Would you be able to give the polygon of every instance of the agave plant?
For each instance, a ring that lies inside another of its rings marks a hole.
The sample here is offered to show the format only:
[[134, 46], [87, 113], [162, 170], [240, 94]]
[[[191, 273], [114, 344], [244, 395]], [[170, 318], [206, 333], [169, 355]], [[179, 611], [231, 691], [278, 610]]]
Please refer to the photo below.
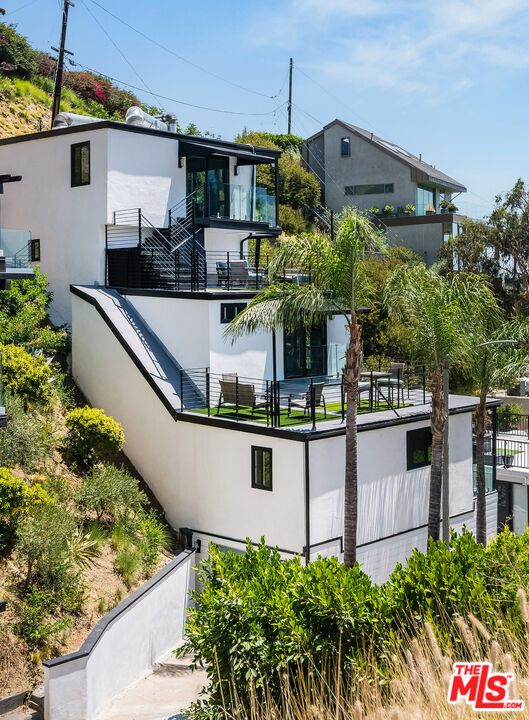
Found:
[[97, 540], [92, 538], [91, 533], [83, 533], [78, 527], [68, 539], [67, 544], [68, 552], [70, 560], [80, 567], [84, 568], [89, 566], [93, 561], [94, 557], [98, 554], [97, 545]]

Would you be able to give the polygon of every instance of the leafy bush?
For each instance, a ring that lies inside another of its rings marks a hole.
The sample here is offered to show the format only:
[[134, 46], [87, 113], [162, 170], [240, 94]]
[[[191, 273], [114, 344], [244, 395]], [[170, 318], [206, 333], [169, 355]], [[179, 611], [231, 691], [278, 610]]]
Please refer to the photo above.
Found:
[[40, 485], [28, 486], [24, 480], [13, 475], [8, 468], [0, 467], [0, 551], [12, 541], [17, 524], [21, 516], [33, 507], [51, 502], [51, 498]]
[[450, 549], [443, 542], [431, 543], [427, 553], [414, 551], [406, 566], [398, 565], [387, 582], [380, 586], [373, 585], [357, 565], [348, 571], [334, 558], [320, 558], [306, 567], [299, 558], [282, 562], [277, 551], [269, 550], [262, 544], [257, 548], [247, 547], [245, 554], [223, 553], [211, 546], [209, 558], [202, 563], [199, 573], [202, 588], [194, 594], [195, 607], [190, 610], [186, 627], [187, 642], [179, 653], [193, 653], [195, 663], [202, 661], [207, 665], [210, 684], [208, 689], [214, 710], [236, 694], [247, 708], [251, 680], [256, 693], [266, 692], [277, 699], [283, 680], [306, 671], [325, 672], [329, 659], [338, 658], [341, 667], [334, 670], [364, 679], [367, 668], [376, 663], [376, 671], [383, 677], [392, 662], [387, 650], [416, 633], [417, 623], [432, 622], [446, 643], [452, 642], [452, 622], [470, 613], [485, 625], [503, 617], [503, 625], [495, 628], [498, 639], [503, 631], [525, 640], [527, 613], [518, 603], [519, 589], [529, 587], [529, 529], [522, 537], [505, 530], [485, 547], [477, 542], [471, 533], [464, 529], [460, 535], [452, 533]]
[[76, 408], [67, 414], [65, 422], [68, 431], [67, 444], [72, 455], [77, 459], [85, 463], [93, 462], [96, 458], [119, 452], [122, 448], [125, 440], [122, 425], [111, 417], [106, 415], [102, 409], [93, 408], [86, 406], [82, 408]]
[[20, 522], [17, 531], [16, 551], [19, 557], [25, 564], [27, 569], [26, 578], [26, 585], [35, 584], [59, 593], [69, 589], [69, 585], [76, 582], [76, 575], [70, 555], [69, 541], [78, 528], [75, 519], [66, 507], [49, 503], [42, 505]]
[[306, 223], [300, 209], [294, 209], [287, 205], [279, 205], [279, 223], [283, 231], [287, 235], [299, 235], [307, 230]]
[[94, 511], [99, 521], [106, 512], [115, 517], [121, 514], [125, 514], [129, 511], [139, 511], [142, 505], [148, 501], [145, 494], [139, 487], [139, 481], [128, 473], [125, 469], [110, 465], [103, 465], [95, 468], [84, 480], [76, 495], [76, 500], [80, 508], [86, 511]]
[[22, 400], [18, 397], [6, 394], [4, 399], [8, 420], [7, 425], [0, 431], [0, 460], [3, 465], [12, 466], [18, 465], [27, 471], [32, 470], [50, 451], [54, 441], [45, 424], [41, 422], [30, 412], [25, 412]]
[[53, 613], [57, 604], [54, 595], [47, 591], [41, 591], [31, 587], [24, 600], [20, 620], [14, 624], [14, 631], [31, 646], [39, 648], [47, 648], [51, 638], [62, 632], [71, 625], [71, 619], [65, 618], [54, 620]]
[[12, 24], [0, 23], [0, 64], [6, 63], [8, 65], [13, 67], [14, 72], [23, 77], [28, 78], [36, 74], [37, 69], [37, 60], [36, 53], [29, 44], [26, 38], [16, 32], [16, 25]]
[[0, 346], [3, 384], [6, 390], [21, 396], [27, 401], [34, 401], [38, 403], [47, 403], [51, 396], [51, 371], [43, 356], [33, 356], [21, 348], [11, 344]]
[[78, 95], [84, 99], [94, 101], [100, 104], [111, 114], [117, 114], [123, 119], [127, 110], [134, 105], [141, 106], [141, 102], [131, 93], [115, 86], [107, 79], [89, 72], [77, 72], [71, 71], [66, 74], [64, 80], [64, 86], [71, 89]]
[[136, 522], [140, 537], [139, 547], [142, 557], [143, 566], [147, 572], [152, 571], [158, 562], [161, 551], [169, 545], [169, 537], [168, 532], [155, 511], [152, 510], [148, 512], [142, 511], [138, 513]]
[[249, 680], [253, 679], [256, 688], [268, 687], [273, 692], [279, 687], [279, 677], [291, 667], [307, 669], [310, 656], [321, 660], [325, 654], [336, 653], [341, 642], [344, 668], [361, 661], [363, 647], [372, 637], [379, 646], [386, 630], [384, 619], [386, 613], [379, 590], [358, 566], [348, 571], [336, 558], [320, 559], [306, 566], [299, 557], [283, 562], [277, 550], [269, 550], [263, 543], [255, 549], [248, 543], [245, 555], [227, 554], [210, 545], [210, 557], [203, 561], [198, 574], [202, 590], [194, 593], [195, 607], [190, 610], [186, 627], [187, 642], [179, 653], [193, 653], [195, 662], [204, 661], [208, 669], [210, 683], [208, 693], [214, 706], [222, 707], [222, 695], [229, 699], [231, 682], [241, 698], [248, 698]]
[[497, 409], [497, 421], [498, 431], [503, 432], [508, 432], [518, 427], [519, 422], [519, 418], [525, 414], [524, 409], [520, 404], [504, 404]]

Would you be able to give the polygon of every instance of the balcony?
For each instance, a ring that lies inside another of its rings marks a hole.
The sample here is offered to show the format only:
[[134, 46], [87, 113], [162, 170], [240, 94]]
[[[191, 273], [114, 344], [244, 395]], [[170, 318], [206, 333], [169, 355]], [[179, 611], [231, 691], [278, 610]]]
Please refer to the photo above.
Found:
[[270, 227], [276, 228], [278, 224], [276, 213], [276, 197], [268, 192], [267, 188], [229, 183], [209, 183], [196, 189], [196, 222], [198, 226], [212, 227], [216, 226], [225, 227], [235, 221], [239, 228], [241, 223], [251, 225], [256, 225], [255, 230], [265, 230]]
[[29, 231], [13, 230], [4, 228], [0, 230], [0, 250], [3, 254], [5, 261], [5, 270], [11, 277], [22, 276], [32, 273], [31, 258], [31, 234]]
[[[347, 407], [345, 383], [340, 369], [337, 375], [283, 380], [258, 379], [239, 376], [237, 373], [213, 374], [206, 368], [180, 370], [180, 411], [223, 421], [297, 430], [327, 430], [344, 427]], [[414, 414], [416, 406], [424, 406], [430, 402], [430, 376], [424, 366], [413, 366], [403, 365], [383, 370], [363, 372], [359, 388], [357, 409], [360, 424], [364, 415], [382, 420], [391, 420], [404, 414]]]

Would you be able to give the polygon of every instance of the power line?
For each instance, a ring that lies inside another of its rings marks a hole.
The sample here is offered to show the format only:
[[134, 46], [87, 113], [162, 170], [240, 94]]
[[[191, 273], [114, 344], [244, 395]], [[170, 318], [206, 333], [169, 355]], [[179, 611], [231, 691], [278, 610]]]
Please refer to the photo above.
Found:
[[89, 0], [94, 4], [121, 23], [147, 40], [175, 57], [181, 61], [186, 63], [219, 80], [250, 93], [255, 94], [269, 99], [273, 99], [277, 96], [271, 95], [267, 95], [258, 91], [245, 87], [209, 70], [186, 58], [180, 55], [171, 49], [136, 28], [119, 16], [113, 13], [105, 7], [95, 0]]
[[13, 10], [8, 11], [4, 14], [9, 16], [29, 7], [35, 4], [39, 0], [31, 0], [31, 1]]
[[144, 86], [147, 92], [155, 97], [158, 97], [150, 88], [132, 63], [125, 55], [120, 48], [88, 6], [84, 0], [81, 0], [82, 4], [93, 19], [112, 44], [124, 60], [129, 66]]
[[81, 67], [88, 71], [106, 78], [112, 81], [128, 87], [140, 92], [145, 92], [161, 99], [194, 108], [199, 109], [226, 114], [241, 116], [265, 116], [270, 115], [276, 112], [277, 107], [270, 111], [257, 113], [253, 112], [241, 112], [221, 109], [198, 105], [150, 91], [144, 89], [127, 82], [120, 80], [105, 73], [87, 66], [78, 62], [73, 62], [73, 65]]

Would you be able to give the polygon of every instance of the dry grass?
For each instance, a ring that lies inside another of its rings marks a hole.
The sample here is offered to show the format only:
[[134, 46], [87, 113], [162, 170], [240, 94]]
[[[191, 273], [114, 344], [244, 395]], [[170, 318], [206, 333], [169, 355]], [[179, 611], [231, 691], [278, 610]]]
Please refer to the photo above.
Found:
[[[500, 643], [495, 637], [495, 628], [502, 627], [502, 617], [495, 617], [488, 628], [473, 615], [465, 619], [460, 617], [444, 629], [443, 635], [449, 639], [439, 642], [437, 630], [428, 623], [416, 628], [416, 635], [403, 645], [398, 642], [388, 648], [388, 659], [383, 671], [372, 662], [362, 677], [342, 676], [338, 670], [339, 662], [331, 661], [324, 671], [315, 668], [310, 672], [283, 678], [279, 700], [273, 699], [269, 693], [261, 694], [250, 688], [250, 708], [246, 709], [237, 700], [236, 692], [232, 690], [231, 697], [224, 700], [236, 711], [225, 711], [225, 719], [235, 716], [242, 720], [459, 720], [474, 718], [529, 718], [529, 633], [518, 639], [502, 630]], [[448, 685], [454, 662], [469, 661], [490, 661], [498, 672], [515, 672], [515, 681], [510, 688], [510, 698], [525, 700], [525, 710], [514, 713], [477, 712], [468, 704], [449, 705], [447, 701]], [[525, 591], [520, 590], [518, 598], [522, 615], [529, 628]]]

